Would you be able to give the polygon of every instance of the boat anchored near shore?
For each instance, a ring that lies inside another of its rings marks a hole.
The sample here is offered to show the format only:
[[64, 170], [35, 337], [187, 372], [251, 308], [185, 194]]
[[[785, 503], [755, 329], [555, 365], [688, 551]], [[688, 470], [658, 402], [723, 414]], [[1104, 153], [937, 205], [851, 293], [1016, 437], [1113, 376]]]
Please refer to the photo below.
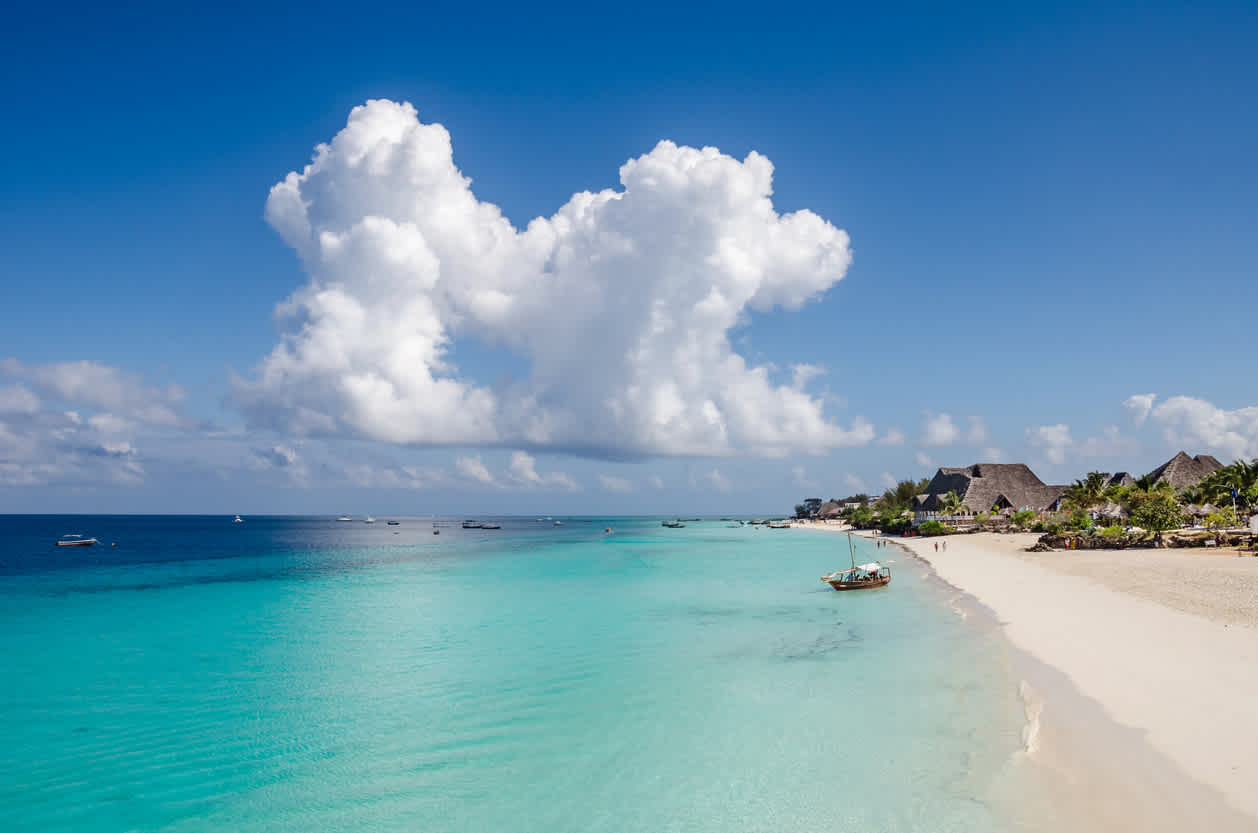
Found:
[[851, 564], [849, 568], [833, 572], [820, 578], [837, 591], [878, 588], [889, 584], [891, 577], [890, 568], [876, 561], [856, 566], [854, 559], [854, 549], [849, 532], [848, 536]]

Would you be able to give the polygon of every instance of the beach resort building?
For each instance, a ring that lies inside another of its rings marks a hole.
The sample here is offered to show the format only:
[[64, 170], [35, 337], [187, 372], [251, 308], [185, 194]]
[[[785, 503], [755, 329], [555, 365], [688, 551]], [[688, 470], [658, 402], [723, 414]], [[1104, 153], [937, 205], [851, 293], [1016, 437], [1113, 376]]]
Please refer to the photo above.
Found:
[[[1045, 484], [1026, 464], [977, 463], [963, 468], [940, 468], [929, 483], [926, 492], [917, 496], [914, 502], [914, 526], [929, 520], [957, 520], [982, 513], [1030, 510], [1037, 512], [1055, 511], [1059, 508], [1066, 486]], [[955, 492], [962, 502], [959, 510], [945, 514], [945, 499], [949, 492]]]
[[1147, 477], [1153, 485], [1167, 483], [1178, 492], [1195, 485], [1205, 477], [1223, 468], [1223, 464], [1213, 456], [1201, 454], [1191, 457], [1181, 450], [1172, 458], [1149, 473]]

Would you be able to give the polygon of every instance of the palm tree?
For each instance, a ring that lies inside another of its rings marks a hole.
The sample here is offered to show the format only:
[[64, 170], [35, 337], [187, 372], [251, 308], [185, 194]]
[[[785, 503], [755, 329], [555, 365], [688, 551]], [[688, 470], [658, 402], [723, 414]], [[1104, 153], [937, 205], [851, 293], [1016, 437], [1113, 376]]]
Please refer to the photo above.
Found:
[[939, 500], [940, 513], [946, 516], [954, 516], [960, 513], [964, 508], [963, 500], [959, 497], [955, 491], [950, 491]]
[[1238, 460], [1203, 479], [1198, 485], [1206, 496], [1217, 505], [1223, 505], [1233, 500], [1233, 489], [1235, 492], [1235, 503], [1238, 508], [1244, 508], [1258, 502], [1258, 459], [1248, 462], [1242, 459]]
[[1063, 497], [1081, 510], [1086, 511], [1096, 506], [1107, 503], [1112, 495], [1112, 487], [1107, 485], [1107, 477], [1104, 473], [1097, 471], [1091, 471], [1082, 479], [1076, 480], [1064, 492]]

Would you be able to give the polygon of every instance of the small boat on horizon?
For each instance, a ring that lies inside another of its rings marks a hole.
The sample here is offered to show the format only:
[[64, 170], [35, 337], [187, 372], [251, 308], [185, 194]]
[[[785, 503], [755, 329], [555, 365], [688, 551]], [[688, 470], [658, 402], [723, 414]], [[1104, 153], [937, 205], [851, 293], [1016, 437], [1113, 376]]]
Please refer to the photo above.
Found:
[[478, 529], [483, 528], [481, 522], [476, 521], [472, 520], [464, 520], [462, 523], [462, 529]]
[[233, 523], [242, 523], [244, 522], [240, 515], [236, 514], [234, 518]]
[[60, 547], [79, 546], [91, 546], [99, 542], [95, 537], [85, 538], [79, 534], [69, 534], [64, 536], [56, 542], [56, 546]]
[[364, 523], [372, 524], [376, 522], [376, 518], [369, 515], [364, 519]]
[[336, 518], [336, 522], [352, 522], [352, 518], [349, 516], [343, 515]]
[[684, 528], [686, 525], [679, 520], [674, 520], [672, 521], [664, 521], [660, 524], [664, 527], [674, 529], [680, 528]]
[[497, 530], [502, 528], [499, 524], [491, 523], [482, 523], [479, 527], [480, 529], [491, 530]]
[[400, 522], [398, 521], [394, 521], [390, 520], [392, 521], [387, 521], [387, 525], [395, 526], [400, 524]]
[[562, 526], [565, 524], [561, 521], [558, 520], [554, 521], [553, 526]]

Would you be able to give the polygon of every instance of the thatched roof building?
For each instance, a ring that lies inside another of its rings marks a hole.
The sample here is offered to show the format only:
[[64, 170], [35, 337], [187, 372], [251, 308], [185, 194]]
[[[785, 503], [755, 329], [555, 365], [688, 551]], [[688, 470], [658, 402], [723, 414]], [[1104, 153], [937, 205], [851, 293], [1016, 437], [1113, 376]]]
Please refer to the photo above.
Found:
[[944, 497], [949, 492], [955, 492], [961, 498], [964, 509], [970, 513], [980, 513], [1010, 508], [1016, 510], [1027, 508], [1040, 512], [1058, 508], [1065, 486], [1045, 485], [1026, 464], [979, 463], [963, 468], [940, 468], [927, 486], [927, 492], [915, 498], [915, 514], [924, 515], [940, 511]]
[[1099, 520], [1104, 520], [1115, 521], [1124, 520], [1130, 517], [1130, 512], [1120, 505], [1112, 502], [1108, 502], [1100, 506], [1093, 508], [1091, 511], [1092, 516]]
[[1107, 487], [1118, 486], [1129, 487], [1134, 486], [1136, 482], [1135, 478], [1127, 472], [1119, 472], [1108, 477], [1105, 484]]
[[815, 517], [822, 519], [832, 519], [840, 517], [843, 510], [843, 505], [837, 501], [827, 501], [819, 506], [818, 510]]
[[1194, 485], [1208, 475], [1225, 467], [1217, 459], [1209, 455], [1198, 455], [1190, 458], [1185, 452], [1181, 451], [1171, 459], [1151, 472], [1147, 475], [1152, 484], [1168, 483], [1177, 491], [1181, 491]]

